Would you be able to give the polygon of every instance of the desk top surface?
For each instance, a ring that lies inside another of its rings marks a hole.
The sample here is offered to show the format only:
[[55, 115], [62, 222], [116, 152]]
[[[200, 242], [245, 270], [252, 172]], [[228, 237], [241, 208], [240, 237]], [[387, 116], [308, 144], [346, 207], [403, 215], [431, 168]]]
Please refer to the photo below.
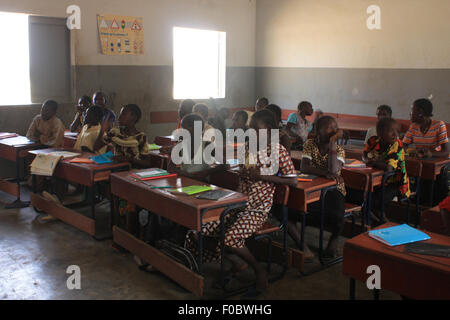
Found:
[[[117, 183], [137, 187], [144, 192], [152, 193], [161, 197], [161, 200], [172, 200], [176, 202], [180, 202], [184, 204], [199, 210], [214, 207], [226, 206], [235, 203], [243, 202], [247, 201], [247, 196], [238, 192], [234, 192], [234, 194], [222, 200], [214, 201], [216, 200], [211, 200], [197, 199], [195, 194], [191, 196], [187, 195], [168, 192], [172, 189], [194, 185], [210, 185], [205, 183], [181, 176], [175, 177], [158, 179], [146, 181], [141, 181], [130, 175], [130, 172], [120, 172], [111, 174], [111, 186]], [[160, 189], [151, 189], [152, 186], [170, 186], [174, 188]], [[210, 186], [215, 190], [228, 190], [212, 185]], [[122, 195], [118, 194], [119, 198]], [[135, 169], [134, 172], [138, 172]]]
[[40, 146], [40, 143], [34, 142], [23, 136], [18, 136], [16, 137], [8, 138], [0, 140], [0, 144], [1, 144], [12, 147], [35, 147]]
[[[65, 166], [69, 166], [78, 168], [86, 170], [90, 170], [94, 171], [99, 170], [105, 170], [118, 168], [130, 164], [127, 162], [114, 163], [102, 164], [95, 164], [75, 163], [71, 163], [70, 160], [74, 158], [67, 158], [61, 160], [58, 164], [62, 164]], [[92, 153], [83, 152], [71, 149], [53, 148], [46, 149], [32, 150], [28, 152], [33, 155], [42, 154], [46, 154], [57, 151], [65, 151], [78, 153], [81, 154], [75, 157], [79, 158], [88, 158], [96, 155]]]
[[[372, 252], [376, 255], [390, 256], [393, 259], [405, 261], [403, 262], [408, 263], [427, 265], [433, 268], [438, 269], [447, 273], [450, 275], [450, 258], [416, 254], [403, 252], [405, 245], [401, 245], [392, 247], [370, 237], [367, 232], [346, 241], [345, 245], [356, 249]], [[424, 231], [432, 238], [422, 242], [450, 246], [450, 238], [446, 236]], [[394, 223], [387, 223], [375, 229], [381, 229], [398, 225]], [[345, 259], [345, 249], [344, 251], [344, 261]]]

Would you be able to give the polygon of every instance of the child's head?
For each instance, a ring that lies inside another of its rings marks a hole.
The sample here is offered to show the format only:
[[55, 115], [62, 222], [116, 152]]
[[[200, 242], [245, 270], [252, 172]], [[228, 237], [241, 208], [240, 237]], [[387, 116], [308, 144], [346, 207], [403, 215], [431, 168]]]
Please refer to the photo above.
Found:
[[86, 112], [86, 115], [84, 119], [84, 124], [93, 125], [91, 126], [97, 125], [100, 123], [104, 115], [104, 111], [103, 108], [97, 105], [93, 105], [88, 108]]
[[267, 98], [263, 97], [262, 97], [258, 99], [257, 100], [255, 104], [255, 111], [257, 111], [261, 110], [265, 108], [269, 105], [269, 100]]
[[106, 98], [104, 93], [100, 91], [96, 91], [98, 92], [95, 92], [92, 99], [94, 104], [99, 106], [102, 107], [106, 107]]
[[318, 118], [315, 125], [317, 137], [320, 143], [329, 143], [331, 137], [337, 133], [338, 131], [338, 126], [336, 121], [333, 117], [329, 116], [323, 116], [319, 118]]
[[397, 123], [394, 119], [390, 118], [381, 118], [377, 123], [377, 134], [384, 143], [390, 144], [394, 143], [398, 137], [398, 128]]
[[313, 108], [311, 103], [307, 101], [303, 101], [299, 103], [297, 109], [298, 107], [298, 112], [303, 116], [311, 116], [313, 113]]
[[194, 105], [195, 105], [195, 101], [191, 99], [185, 99], [180, 103], [178, 111], [179, 119], [182, 119], [187, 115], [192, 113]]
[[242, 111], [239, 111], [235, 112], [232, 118], [232, 128], [237, 129], [244, 129], [248, 120], [248, 116], [247, 112], [240, 110]]
[[208, 119], [208, 115], [209, 113], [207, 105], [206, 105], [202, 103], [198, 103], [194, 105], [192, 112], [198, 114], [202, 116], [204, 120]]
[[378, 120], [380, 120], [384, 118], [391, 118], [392, 116], [392, 110], [390, 106], [386, 105], [380, 105], [377, 109], [376, 115], [377, 115]]
[[433, 116], [433, 105], [429, 99], [422, 98], [415, 101], [414, 102], [412, 106], [411, 113], [411, 121], [419, 124], [423, 123], [426, 118], [429, 118]]
[[220, 109], [219, 108], [217, 116], [221, 119], [223, 120], [227, 119], [230, 115], [230, 110], [228, 108], [224, 107]]
[[138, 105], [134, 104], [127, 104], [122, 108], [118, 119], [119, 123], [120, 126], [131, 127], [133, 127], [140, 119], [142, 114], [140, 109]]
[[280, 107], [279, 106], [274, 104], [271, 104], [266, 107], [266, 109], [270, 111], [274, 114], [275, 118], [275, 122], [278, 124], [280, 123], [282, 115], [282, 111]]
[[259, 149], [260, 130], [267, 130], [267, 139], [270, 140], [271, 135], [270, 131], [273, 129], [279, 128], [278, 127], [273, 114], [272, 112], [266, 109], [265, 109], [258, 111], [253, 114], [250, 121], [250, 128], [256, 130], [257, 140], [258, 138], [257, 145], [257, 149]]
[[46, 121], [52, 118], [52, 117], [56, 115], [58, 105], [56, 101], [52, 100], [46, 100], [43, 104], [41, 108], [41, 116], [44, 121]]
[[203, 132], [204, 126], [204, 122], [203, 117], [198, 114], [192, 113], [187, 115], [181, 120], [181, 128], [182, 128], [188, 131], [191, 135], [191, 139], [195, 138], [194, 137], [194, 131], [196, 121], [201, 123], [201, 129]]
[[84, 110], [86, 110], [92, 105], [92, 101], [90, 96], [84, 95], [85, 96], [80, 97], [78, 101], [78, 107]]

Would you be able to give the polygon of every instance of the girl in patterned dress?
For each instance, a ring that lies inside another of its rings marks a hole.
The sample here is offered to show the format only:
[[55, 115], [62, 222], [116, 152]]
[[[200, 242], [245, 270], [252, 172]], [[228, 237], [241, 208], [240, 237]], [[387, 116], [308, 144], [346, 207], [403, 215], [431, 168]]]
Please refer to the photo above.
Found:
[[136, 125], [141, 117], [141, 109], [135, 104], [128, 104], [122, 108], [118, 118], [119, 126], [108, 130], [111, 124], [109, 117], [104, 121], [98, 138], [94, 145], [94, 149], [97, 150], [106, 145], [111, 145], [114, 152], [114, 160], [119, 162], [124, 161], [132, 162], [133, 167], [141, 167], [145, 168], [149, 166], [149, 149], [146, 134], [137, 130]]
[[[325, 223], [328, 227], [331, 234], [324, 256], [335, 257], [337, 253], [339, 236], [343, 228], [345, 205], [345, 199], [346, 191], [343, 179], [341, 175], [341, 169], [345, 161], [345, 152], [343, 148], [337, 144], [337, 140], [342, 137], [343, 133], [338, 127], [335, 119], [329, 116], [323, 116], [316, 121], [316, 135], [314, 139], [308, 139], [304, 145], [301, 164], [301, 172], [325, 177], [337, 181], [337, 188], [327, 192], [325, 199]], [[290, 212], [290, 221], [288, 227], [289, 234], [299, 246], [301, 237], [296, 225], [299, 218], [294, 212]], [[320, 201], [310, 204], [307, 207], [308, 212], [307, 219], [317, 218], [320, 213]], [[305, 258], [309, 260], [314, 257], [305, 242], [304, 246]], [[307, 225], [311, 223], [307, 221]]]
[[[387, 172], [395, 171], [398, 174], [388, 180], [388, 184], [385, 188], [384, 203], [382, 203], [382, 196], [381, 187], [375, 190], [373, 196], [373, 209], [380, 210], [382, 205], [385, 206], [396, 196], [401, 197], [410, 197], [410, 190], [409, 179], [406, 171], [405, 152], [402, 141], [398, 138], [397, 123], [393, 118], [383, 118], [377, 122], [377, 136], [371, 137], [367, 142], [364, 149], [363, 159], [369, 166], [381, 169]], [[377, 215], [381, 224], [387, 221], [385, 215], [381, 216]]]
[[[257, 163], [253, 165], [242, 165], [239, 191], [249, 196], [246, 207], [230, 213], [225, 220], [225, 248], [228, 260], [232, 261], [232, 267], [229, 273], [228, 278], [250, 265], [256, 274], [256, 291], [262, 291], [268, 286], [267, 273], [258, 262], [246, 246], [245, 241], [260, 230], [269, 217], [269, 212], [272, 206], [275, 188], [275, 184], [284, 184], [297, 185], [296, 178], [282, 178], [275, 175], [262, 175], [261, 172], [265, 173], [263, 164], [268, 162], [269, 156], [267, 150], [271, 150], [269, 141], [269, 147], [257, 151]], [[220, 221], [214, 221], [204, 225], [202, 231], [205, 236], [205, 248], [203, 256], [204, 262], [220, 260], [220, 246], [218, 241], [220, 234]], [[272, 112], [265, 110], [261, 110], [253, 114], [250, 123], [250, 127], [257, 131], [258, 142], [260, 135], [259, 130], [267, 130], [269, 140], [271, 129], [277, 128]], [[284, 175], [296, 173], [288, 152], [282, 145], [277, 144], [278, 148], [279, 173]], [[186, 238], [186, 247], [197, 254], [197, 235], [193, 232], [189, 232]]]

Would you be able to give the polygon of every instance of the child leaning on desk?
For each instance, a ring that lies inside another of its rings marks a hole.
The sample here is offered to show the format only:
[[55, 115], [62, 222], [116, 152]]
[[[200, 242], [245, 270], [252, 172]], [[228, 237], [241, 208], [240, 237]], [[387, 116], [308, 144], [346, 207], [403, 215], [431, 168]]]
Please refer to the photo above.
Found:
[[[296, 178], [282, 178], [276, 175], [261, 175], [261, 170], [268, 159], [267, 150], [271, 150], [269, 140], [269, 147], [258, 150], [257, 163], [253, 165], [242, 165], [241, 171], [239, 191], [248, 196], [247, 205], [243, 208], [234, 211], [227, 215], [225, 221], [225, 244], [226, 258], [231, 261], [232, 267], [225, 279], [231, 280], [238, 273], [250, 265], [256, 274], [256, 293], [264, 290], [268, 284], [266, 271], [259, 264], [246, 246], [245, 241], [256, 233], [267, 220], [273, 203], [275, 184], [287, 184], [295, 186], [297, 182]], [[205, 262], [220, 260], [220, 246], [218, 241], [220, 233], [220, 221], [208, 222], [202, 227], [202, 231], [205, 236], [205, 247], [203, 258]], [[273, 115], [269, 110], [260, 110], [253, 114], [249, 126], [256, 131], [258, 139], [260, 135], [259, 130], [266, 129], [270, 140], [270, 130], [278, 128]], [[294, 174], [295, 170], [289, 155], [285, 148], [278, 144], [279, 173], [283, 175]], [[196, 232], [192, 231], [186, 235], [186, 246], [196, 257], [198, 236]]]

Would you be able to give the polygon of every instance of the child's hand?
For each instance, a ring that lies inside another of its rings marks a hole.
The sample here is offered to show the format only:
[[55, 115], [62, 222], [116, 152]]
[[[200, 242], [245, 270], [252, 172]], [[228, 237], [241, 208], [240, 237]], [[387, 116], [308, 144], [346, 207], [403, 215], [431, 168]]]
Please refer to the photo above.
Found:
[[330, 143], [336, 143], [338, 140], [339, 139], [343, 138], [344, 134], [343, 130], [342, 129], [338, 129], [338, 131], [331, 137], [330, 138]]
[[111, 120], [110, 119], [110, 115], [108, 115], [106, 119], [101, 123], [101, 130], [103, 133], [109, 131], [112, 126]]

